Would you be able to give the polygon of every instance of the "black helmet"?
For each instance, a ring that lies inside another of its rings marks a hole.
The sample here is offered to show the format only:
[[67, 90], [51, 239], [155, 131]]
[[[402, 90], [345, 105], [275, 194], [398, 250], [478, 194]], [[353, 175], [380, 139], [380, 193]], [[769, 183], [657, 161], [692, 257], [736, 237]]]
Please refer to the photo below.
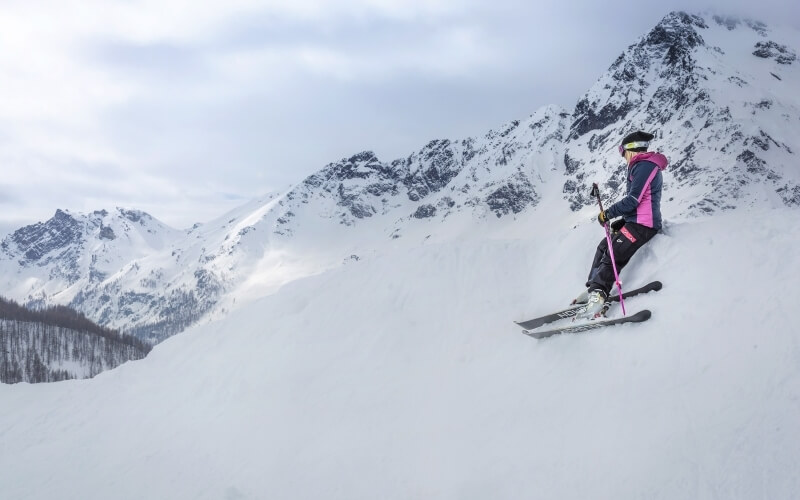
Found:
[[654, 135], [643, 131], [636, 131], [626, 136], [623, 139], [619, 147], [619, 151], [622, 156], [624, 156], [625, 151], [644, 152], [648, 150], [649, 143], [654, 137]]

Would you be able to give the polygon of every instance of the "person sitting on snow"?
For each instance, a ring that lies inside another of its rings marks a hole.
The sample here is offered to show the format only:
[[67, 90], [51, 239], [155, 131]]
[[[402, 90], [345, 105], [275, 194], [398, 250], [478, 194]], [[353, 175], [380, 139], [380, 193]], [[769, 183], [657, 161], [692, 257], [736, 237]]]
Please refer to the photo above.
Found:
[[[611, 239], [614, 258], [618, 272], [627, 264], [636, 251], [657, 234], [662, 225], [660, 205], [662, 188], [662, 172], [669, 162], [663, 154], [648, 151], [649, 144], [655, 135], [640, 131], [626, 135], [618, 149], [627, 162], [627, 175], [626, 196], [622, 199], [599, 213], [597, 220], [602, 226], [612, 219], [621, 218], [611, 224], [613, 232]], [[594, 319], [605, 314], [608, 307], [606, 300], [615, 282], [615, 277], [607, 241], [604, 237], [598, 246], [592, 263], [587, 284], [588, 290], [582, 293], [573, 303], [587, 303], [586, 307], [578, 317]]]

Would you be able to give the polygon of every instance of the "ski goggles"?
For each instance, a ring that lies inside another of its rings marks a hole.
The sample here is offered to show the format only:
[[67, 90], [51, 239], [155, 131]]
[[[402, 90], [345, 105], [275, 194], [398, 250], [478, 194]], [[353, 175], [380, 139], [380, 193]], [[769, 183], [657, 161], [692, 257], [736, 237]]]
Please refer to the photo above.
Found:
[[645, 148], [649, 146], [649, 142], [645, 141], [636, 141], [621, 145], [618, 148], [618, 149], [621, 156], [624, 156], [626, 150], [629, 150], [639, 148]]

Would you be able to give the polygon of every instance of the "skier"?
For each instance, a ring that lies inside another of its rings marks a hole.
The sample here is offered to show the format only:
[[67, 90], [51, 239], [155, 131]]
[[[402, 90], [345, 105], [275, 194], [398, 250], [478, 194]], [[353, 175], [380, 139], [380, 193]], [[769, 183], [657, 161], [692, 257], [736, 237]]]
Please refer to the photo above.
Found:
[[[648, 151], [649, 144], [655, 135], [640, 131], [626, 135], [618, 149], [627, 162], [627, 176], [626, 197], [599, 213], [597, 220], [602, 226], [612, 219], [621, 218], [611, 223], [612, 233], [611, 239], [615, 262], [619, 272], [627, 264], [634, 253], [652, 238], [661, 228], [661, 215], [660, 206], [662, 186], [662, 172], [669, 162], [663, 154]], [[573, 303], [587, 303], [586, 308], [578, 317], [593, 319], [603, 315], [608, 307], [606, 300], [615, 282], [615, 278], [606, 238], [603, 238], [597, 248], [586, 285], [588, 289], [579, 296]]]

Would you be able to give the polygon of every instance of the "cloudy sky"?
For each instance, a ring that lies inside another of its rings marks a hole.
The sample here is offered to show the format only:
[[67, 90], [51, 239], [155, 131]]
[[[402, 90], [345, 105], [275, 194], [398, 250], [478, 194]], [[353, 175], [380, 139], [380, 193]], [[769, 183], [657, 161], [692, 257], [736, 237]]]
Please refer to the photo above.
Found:
[[729, 12], [800, 27], [800, 9], [788, 0], [739, 1], [716, 0], [717, 6], [690, 1], [567, 0], [550, 3], [510, 0], [238, 0], [207, 2], [195, 0], [82, 0], [78, 1], [2, 0], [0, 8], [0, 231], [49, 218], [57, 208], [84, 211], [121, 206], [142, 209], [178, 229], [219, 216], [249, 199], [274, 190], [283, 190], [330, 162], [369, 149], [386, 161], [405, 156], [434, 138], [459, 138], [480, 134], [511, 119], [524, 118], [544, 104], [557, 104], [569, 109], [624, 49], [672, 10]]

